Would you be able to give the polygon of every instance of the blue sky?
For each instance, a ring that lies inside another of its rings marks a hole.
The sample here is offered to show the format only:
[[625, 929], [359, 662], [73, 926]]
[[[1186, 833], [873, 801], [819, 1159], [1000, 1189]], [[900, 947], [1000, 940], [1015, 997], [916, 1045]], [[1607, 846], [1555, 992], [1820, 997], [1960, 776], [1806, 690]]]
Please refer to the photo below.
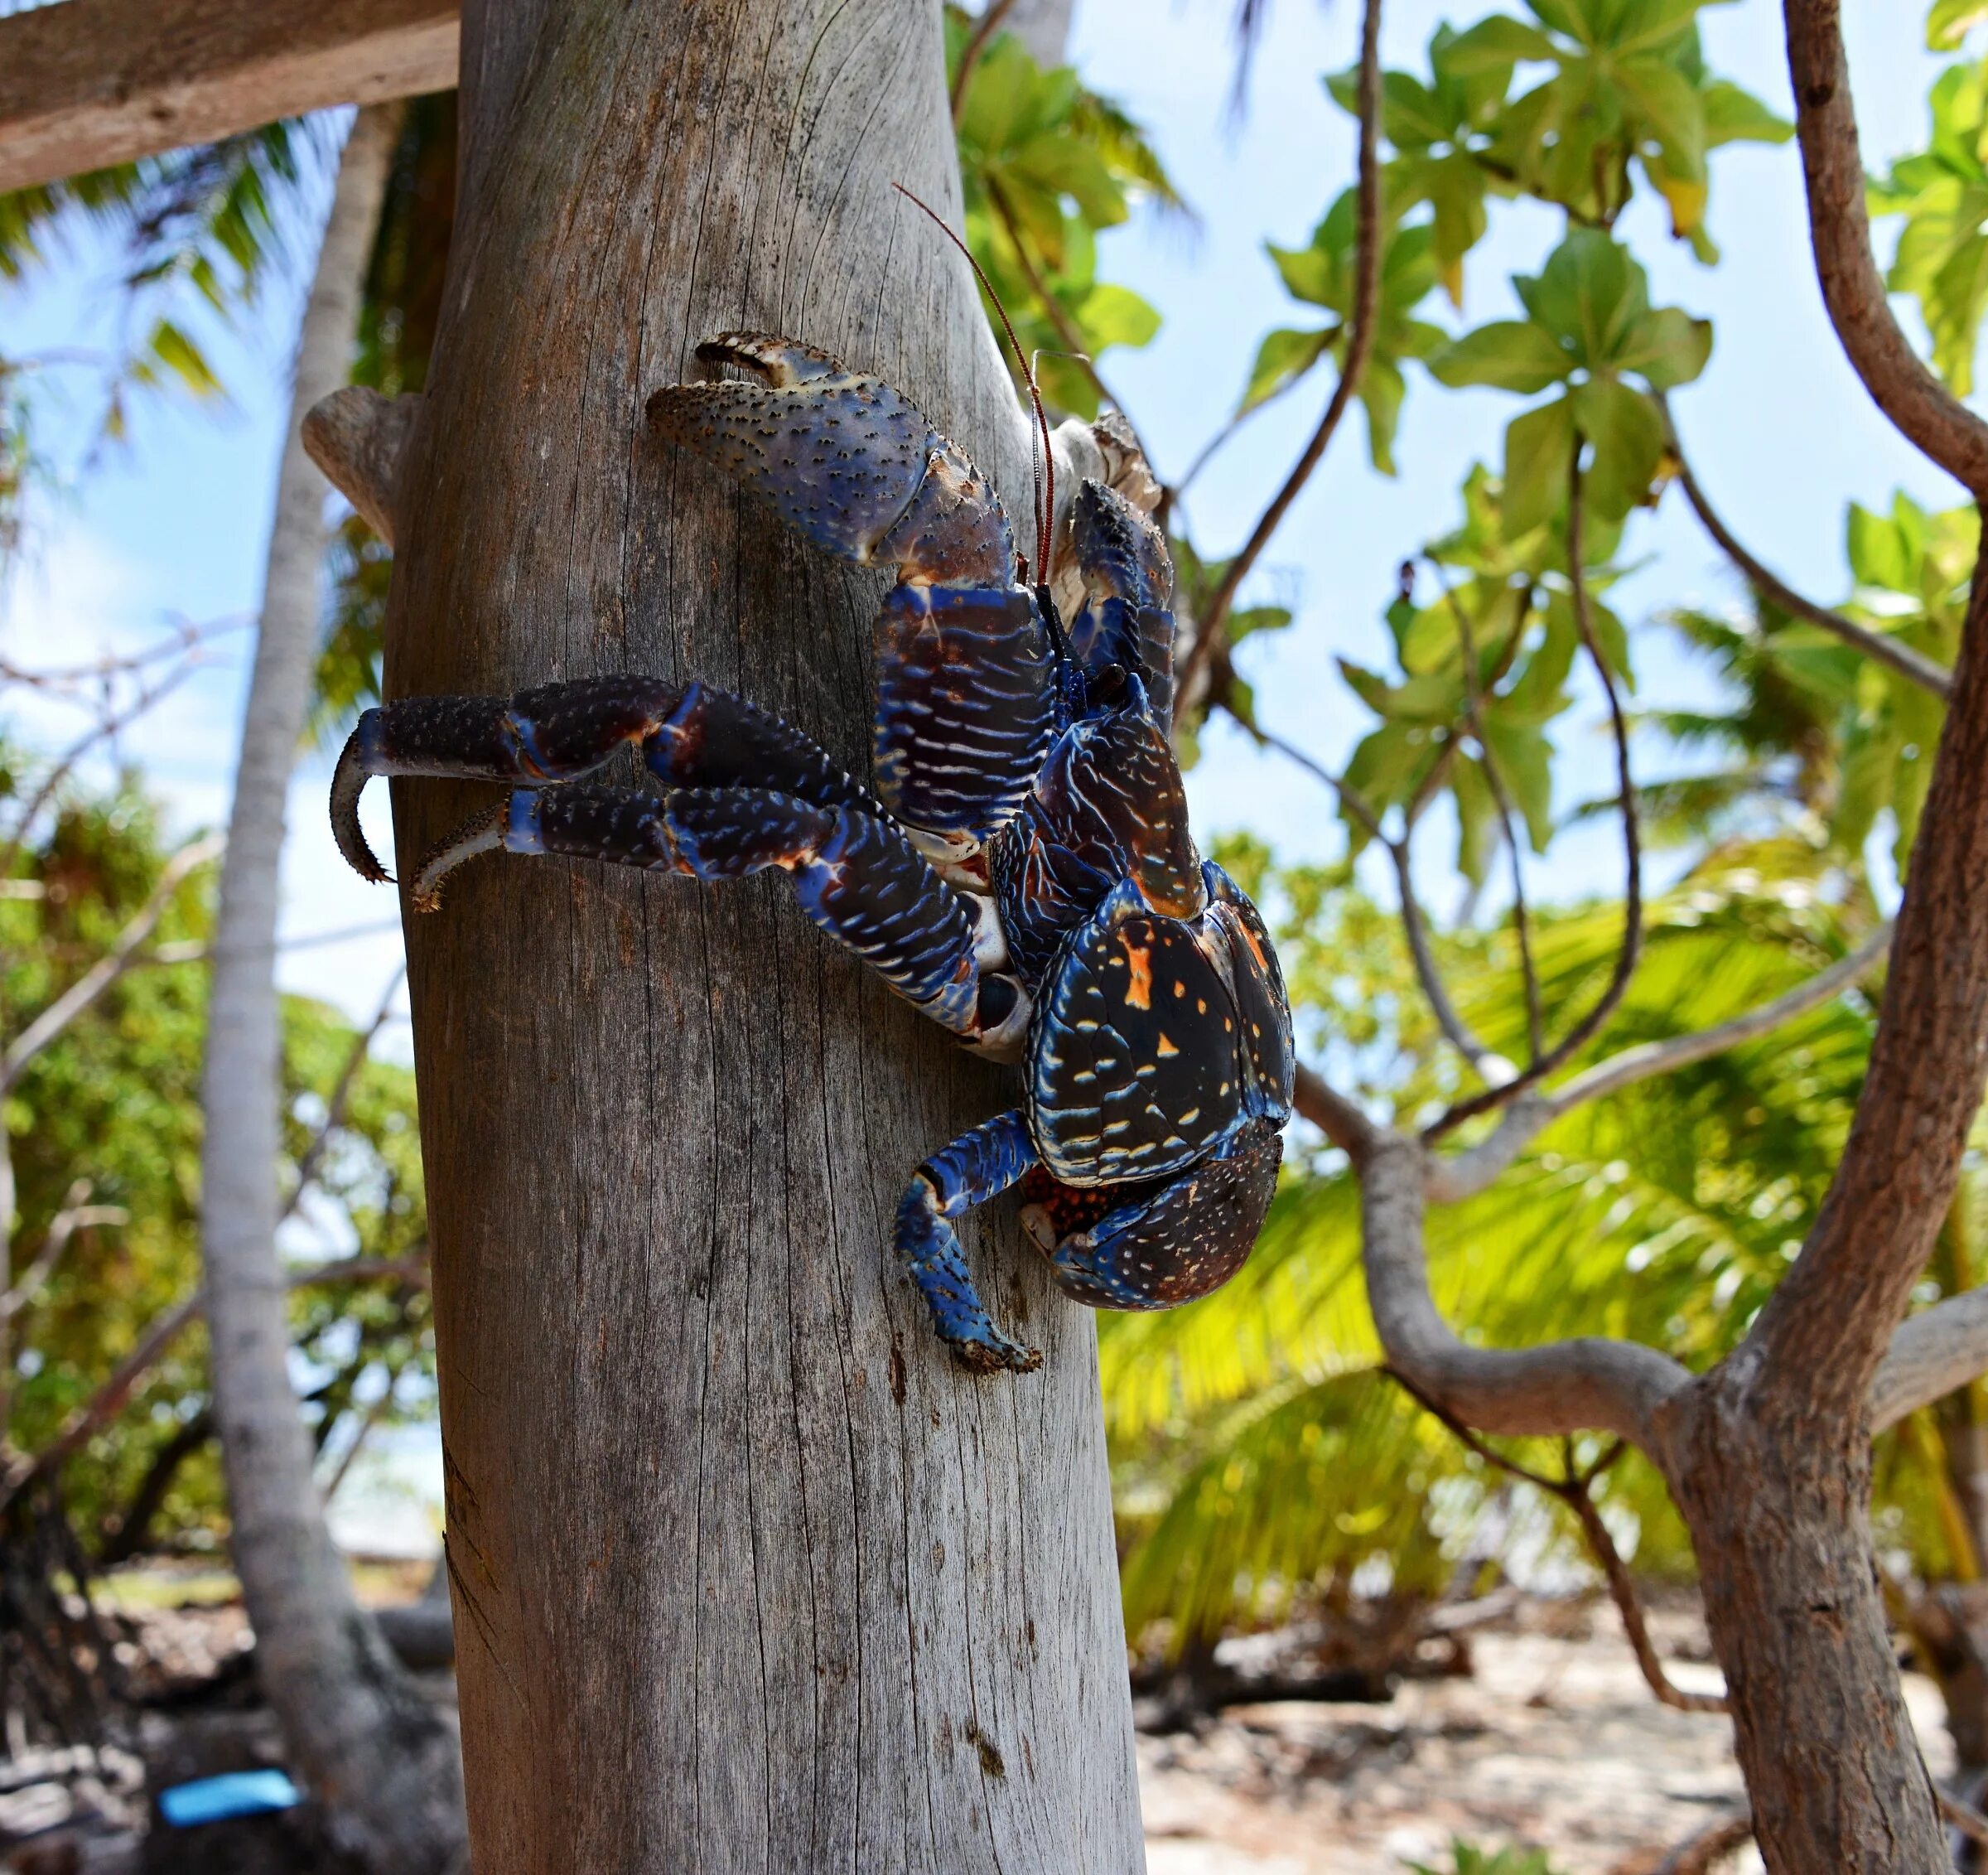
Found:
[[[1319, 78], [1353, 61], [1358, 8], [1277, 0], [1242, 128], [1226, 124], [1229, 0], [1078, 0], [1073, 52], [1085, 76], [1145, 123], [1203, 223], [1198, 233], [1145, 218], [1104, 238], [1101, 270], [1146, 293], [1167, 321], [1151, 348], [1106, 360], [1164, 472], [1177, 472], [1228, 415], [1261, 334], [1293, 318], [1262, 244], [1298, 244], [1353, 172], [1352, 123], [1325, 99]], [[1711, 494], [1755, 552], [1819, 597], [1844, 592], [1843, 514], [1850, 500], [1881, 506], [1901, 486], [1927, 504], [1952, 505], [1959, 493], [1892, 433], [1845, 365], [1822, 309], [1807, 247], [1797, 158], [1793, 147], [1735, 147], [1715, 157], [1710, 225], [1725, 256], [1716, 269], [1699, 267], [1646, 201], [1624, 229], [1652, 274], [1653, 299], [1714, 318], [1717, 343], [1706, 377], [1675, 399], [1680, 428]], [[292, 280], [215, 347], [232, 396], [226, 411], [156, 401], [137, 409], [129, 445], [80, 470], [92, 413], [86, 397], [51, 404], [42, 439], [70, 486], [42, 502], [26, 556], [0, 595], [0, 649], [22, 661], [65, 661], [147, 639], [170, 616], [211, 621], [253, 611], [269, 515], [298, 292]], [[1332, 665], [1334, 655], [1384, 664], [1383, 607], [1398, 560], [1455, 520], [1458, 484], [1474, 458], [1495, 462], [1514, 400], [1494, 392], [1447, 393], [1414, 382], [1397, 442], [1398, 480], [1373, 474], [1357, 417], [1291, 515], [1258, 578], [1263, 593], [1300, 607], [1292, 631], [1252, 641], [1241, 655], [1267, 722], [1329, 763], [1343, 760], [1367, 721]], [[186, 827], [224, 817], [244, 667], [239, 632], [215, 663], [128, 740]], [[1317, 784], [1218, 729], [1189, 784], [1199, 830], [1253, 827], [1293, 858], [1338, 851], [1337, 823]], [[1869, 165], [1923, 139], [1924, 99], [1937, 63], [1921, 49], [1918, 7], [1887, 0], [1847, 0], [1846, 26]], [[1189, 512], [1204, 551], [1233, 550], [1310, 433], [1329, 387], [1324, 378], [1260, 418], [1197, 484]], [[283, 927], [291, 940], [392, 923], [392, 896], [363, 886], [338, 862], [324, 823], [324, 761], [306, 763], [293, 792]], [[113, 259], [84, 244], [27, 287], [0, 289], [0, 350], [13, 355], [110, 342]], [[1672, 602], [1731, 603], [1736, 584], [1675, 496], [1634, 525], [1626, 556], [1646, 563], [1619, 597], [1631, 621]], [[361, 937], [286, 951], [285, 983], [369, 1015], [398, 962], [398, 935], [374, 928]], [[1787, 79], [1773, 0], [1742, 0], [1703, 14], [1710, 63], [1788, 113]], [[1546, 210], [1503, 204], [1469, 265], [1465, 325], [1510, 311], [1509, 274], [1536, 269], [1558, 234]], [[1540, 895], [1614, 888], [1614, 837], [1601, 829], [1567, 838], [1531, 870]], [[1478, 17], [1488, 7], [1398, 0], [1387, 10], [1387, 62], [1416, 70], [1433, 26]], [[1636, 640], [1644, 703], [1704, 694], [1704, 681], [1646, 634]], [[1563, 727], [1563, 744], [1605, 761], [1593, 698]], [[1436, 827], [1421, 865], [1438, 906], [1454, 901]], [[51, 394], [78, 375], [51, 370]], [[54, 725], [17, 713], [32, 733]]]

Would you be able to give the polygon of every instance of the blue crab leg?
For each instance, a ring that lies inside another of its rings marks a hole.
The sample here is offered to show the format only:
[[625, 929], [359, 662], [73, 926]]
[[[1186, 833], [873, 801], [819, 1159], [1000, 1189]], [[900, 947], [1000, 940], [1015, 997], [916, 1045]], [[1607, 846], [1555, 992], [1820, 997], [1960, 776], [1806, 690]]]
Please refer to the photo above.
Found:
[[974, 1128], [929, 1158], [919, 1168], [900, 1206], [895, 1231], [896, 1249], [930, 1307], [939, 1334], [963, 1365], [978, 1372], [1030, 1371], [1040, 1365], [1041, 1354], [1010, 1339], [994, 1327], [976, 1292], [952, 1219], [1008, 1190], [1038, 1161], [1023, 1112], [1017, 1109]]
[[1011, 529], [998, 497], [965, 454], [890, 384], [847, 369], [813, 348], [765, 335], [726, 334], [699, 348], [700, 359], [751, 371], [759, 383], [712, 382], [665, 387], [647, 406], [659, 432], [723, 468], [817, 547], [860, 564], [895, 565], [900, 582], [886, 598], [875, 640], [880, 693], [875, 756], [877, 795], [943, 858], [985, 843], [1017, 809], [1044, 759], [1060, 713], [1051, 632], [1031, 595], [1018, 587]]
[[1014, 979], [988, 969], [996, 955], [966, 897], [941, 881], [897, 829], [852, 808], [820, 805], [767, 789], [675, 789], [664, 793], [575, 786], [514, 789], [507, 802], [474, 819], [425, 859], [412, 888], [417, 909], [435, 909], [444, 876], [475, 854], [500, 849], [521, 855], [562, 854], [718, 881], [777, 867], [790, 872], [801, 909], [922, 1012], [967, 1041], [996, 1053], [1011, 1049], [1025, 1032], [1028, 1004]]
[[[1189, 1167], [1156, 1190], [1147, 1186], [1137, 1200], [1094, 1215], [1112, 1187], [1073, 1188], [1054, 1185], [1045, 1201], [1024, 1205], [1024, 1228], [1048, 1258], [1058, 1287], [1074, 1299], [1095, 1308], [1134, 1311], [1165, 1309], [1204, 1296], [1229, 1280], [1252, 1252], [1274, 1191], [1282, 1145], [1280, 1132], [1268, 1119], [1246, 1122], [1214, 1155]], [[1096, 1218], [1085, 1229], [1065, 1230], [1085, 1210]]]
[[393, 702], [364, 713], [341, 754], [332, 787], [331, 818], [340, 848], [356, 871], [376, 883], [387, 877], [360, 834], [356, 808], [364, 784], [373, 776], [421, 776], [559, 782], [600, 769], [625, 742], [641, 746], [649, 767], [667, 781], [686, 786], [755, 785], [826, 805], [846, 805], [877, 812], [872, 796], [799, 731], [736, 697], [693, 681], [686, 687], [644, 676], [610, 675], [545, 684], [503, 697], [428, 697]]
[[1172, 568], [1160, 532], [1122, 495], [1095, 481], [1087, 481], [1078, 491], [1071, 514], [1072, 544], [1086, 597], [1069, 631], [1073, 654], [1088, 675], [1098, 676], [1112, 663], [1141, 679], [1152, 713], [1164, 732], [1170, 729], [1173, 683]]

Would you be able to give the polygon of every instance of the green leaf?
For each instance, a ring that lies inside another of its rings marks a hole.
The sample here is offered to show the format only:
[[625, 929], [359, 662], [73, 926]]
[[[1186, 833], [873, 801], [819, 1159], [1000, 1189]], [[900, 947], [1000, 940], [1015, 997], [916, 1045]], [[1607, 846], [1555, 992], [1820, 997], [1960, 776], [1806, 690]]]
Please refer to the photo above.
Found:
[[1915, 588], [1915, 568], [1904, 529], [1897, 521], [1880, 516], [1853, 502], [1850, 507], [1846, 524], [1846, 554], [1855, 581], [1861, 587], [1903, 593], [1911, 593]]
[[1660, 146], [1670, 169], [1678, 178], [1702, 184], [1708, 133], [1704, 104], [1691, 81], [1673, 65], [1663, 59], [1647, 57], [1617, 61], [1611, 69], [1614, 85], [1633, 101], [1643, 120]]
[[1127, 287], [1109, 283], [1094, 284], [1083, 301], [1077, 317], [1094, 354], [1114, 345], [1137, 349], [1149, 344], [1161, 326], [1160, 314], [1146, 299]]
[[1524, 394], [1536, 393], [1566, 379], [1575, 364], [1566, 348], [1542, 325], [1531, 321], [1494, 321], [1464, 334], [1427, 360], [1431, 375], [1446, 386], [1489, 385]]
[[1610, 519], [1621, 519], [1633, 506], [1646, 502], [1662, 458], [1664, 438], [1661, 418], [1651, 399], [1614, 379], [1594, 379], [1571, 392], [1575, 422], [1595, 450], [1584, 481], [1584, 492], [1597, 514]]
[[145, 350], [168, 372], [195, 396], [210, 397], [220, 394], [222, 385], [198, 346], [171, 319], [161, 318], [153, 324]]
[[1988, 20], [1988, 0], [1934, 0], [1927, 19], [1926, 41], [1928, 50], [1946, 51], [1957, 49], [1967, 33]]
[[1484, 741], [1508, 795], [1524, 817], [1534, 853], [1546, 853], [1554, 831], [1551, 803], [1551, 744], [1542, 732], [1529, 727], [1487, 718], [1483, 724]]
[[[1737, 142], [1750, 142], [1775, 144], [1785, 143], [1794, 134], [1794, 126], [1740, 86], [1726, 80], [1715, 80], [1706, 85], [1701, 94], [1707, 149]], [[1982, 0], [1984, 13], [1988, 13], [1988, 0]]]
[[1242, 416], [1273, 398], [1311, 370], [1326, 351], [1337, 334], [1334, 328], [1312, 331], [1280, 329], [1270, 332], [1261, 344], [1236, 415]]
[[1496, 802], [1476, 758], [1462, 754], [1452, 762], [1450, 785], [1456, 807], [1459, 826], [1458, 868], [1474, 887], [1483, 887], [1497, 846]]
[[1462, 31], [1449, 41], [1443, 57], [1445, 71], [1462, 76], [1510, 70], [1516, 62], [1549, 62], [1557, 56], [1552, 41], [1537, 28], [1505, 16], [1492, 15]]
[[1697, 379], [1708, 362], [1713, 343], [1713, 327], [1711, 321], [1694, 318], [1678, 308], [1667, 307], [1648, 312], [1629, 333], [1616, 362], [1618, 370], [1638, 373], [1657, 390], [1668, 390]]
[[1550, 520], [1560, 510], [1569, 481], [1574, 435], [1571, 400], [1564, 396], [1514, 419], [1506, 431], [1504, 458], [1503, 534], [1509, 542]]
[[1392, 449], [1407, 389], [1401, 370], [1385, 356], [1369, 358], [1358, 386], [1358, 396], [1367, 415], [1370, 459], [1378, 472], [1392, 477], [1397, 472]]
[[1556, 248], [1537, 277], [1514, 276], [1513, 286], [1532, 318], [1566, 346], [1576, 363], [1596, 370], [1612, 362], [1629, 336], [1648, 311], [1647, 275], [1613, 238], [1600, 230], [1576, 228]]

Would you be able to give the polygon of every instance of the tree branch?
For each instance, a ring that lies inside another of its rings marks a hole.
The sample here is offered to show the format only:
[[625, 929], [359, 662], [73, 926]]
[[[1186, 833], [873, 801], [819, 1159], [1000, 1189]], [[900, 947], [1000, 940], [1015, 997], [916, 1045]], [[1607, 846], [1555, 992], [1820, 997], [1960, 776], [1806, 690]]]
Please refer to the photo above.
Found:
[[1713, 509], [1683, 454], [1666, 398], [1657, 398], [1677, 466], [1677, 479], [1687, 501], [1708, 534], [1730, 558], [1756, 593], [1788, 613], [1813, 624], [1921, 687], [1946, 698], [1952, 692], [1951, 674], [1937, 664], [1894, 638], [1870, 629], [1802, 596], [1781, 580], [1745, 548]]
[[1556, 1045], [1513, 1078], [1452, 1106], [1424, 1132], [1426, 1141], [1440, 1138], [1467, 1119], [1502, 1105], [1566, 1063], [1600, 1030], [1621, 1003], [1639, 959], [1643, 940], [1642, 871], [1639, 818], [1630, 766], [1628, 725], [1616, 684], [1594, 632], [1585, 572], [1583, 478], [1580, 463], [1581, 440], [1577, 433], [1570, 469], [1567, 529], [1569, 577], [1574, 620], [1584, 648], [1594, 667], [1606, 698], [1615, 749], [1625, 852], [1624, 933], [1610, 979], [1595, 1004]]
[[1378, 148], [1382, 80], [1380, 39], [1382, 0], [1365, 0], [1358, 98], [1359, 128], [1354, 290], [1344, 367], [1319, 427], [1238, 554], [1230, 563], [1197, 625], [1196, 635], [1177, 683], [1177, 696], [1186, 700], [1207, 669], [1238, 590], [1255, 565], [1323, 457], [1359, 387], [1374, 340], [1379, 297], [1382, 242], [1382, 181]]
[[1956, 399], [1913, 350], [1891, 312], [1885, 285], [1872, 252], [1865, 197], [1866, 183], [1840, 20], [1840, 0], [1783, 0], [1788, 50], [1817, 276], [1826, 307], [1846, 355], [1875, 402], [1901, 433], [1979, 497], [1988, 497], [1988, 425]]
[[[152, 1319], [134, 1346], [94, 1394], [72, 1411], [52, 1440], [32, 1457], [20, 1460], [11, 1471], [0, 1475], [0, 1511], [33, 1481], [51, 1475], [83, 1443], [119, 1411], [201, 1310], [202, 1296], [198, 1290]], [[427, 1281], [429, 1260], [423, 1255], [390, 1259], [355, 1258], [293, 1269], [285, 1273], [286, 1285], [292, 1289], [366, 1280]]]
[[223, 843], [218, 836], [211, 836], [183, 846], [166, 863], [147, 899], [124, 926], [105, 955], [27, 1025], [0, 1056], [0, 1094], [13, 1087], [29, 1063], [79, 1017], [134, 963], [138, 948], [152, 933], [179, 887], [193, 870], [220, 853]]
[[[1537, 975], [1532, 954], [1521, 855], [1515, 833], [1513, 806], [1482, 723], [1478, 662], [1471, 622], [1440, 564], [1432, 555], [1428, 558], [1459, 632], [1464, 685], [1466, 719], [1477, 743], [1487, 784], [1492, 795], [1511, 862], [1514, 931], [1520, 958], [1527, 1018], [1529, 1059], [1536, 1062], [1544, 1051], [1543, 1022]], [[1411, 564], [1403, 573], [1404, 592], [1412, 587]]]
[[950, 117], [956, 130], [960, 121], [972, 73], [994, 36], [1015, 4], [1016, 0], [990, 0], [964, 46], [949, 97]]
[[1294, 1105], [1296, 1112], [1321, 1131], [1358, 1164], [1362, 1162], [1381, 1130], [1358, 1107], [1329, 1086], [1316, 1072], [1300, 1063], [1296, 1069]]
[[1947, 717], [1895, 924], [1889, 968], [1865, 1078], [1837, 1172], [1801, 1254], [1762, 1312], [1747, 1340], [1765, 1364], [1755, 1395], [1771, 1395], [1778, 1411], [1847, 1418], [1865, 1412], [1872, 1383], [1952, 1199], [1968, 1135], [1988, 1074], [1988, 569], [1976, 563]]
[[1708, 1029], [1629, 1047], [1586, 1070], [1556, 1090], [1530, 1092], [1513, 1104], [1489, 1136], [1464, 1153], [1432, 1161], [1427, 1194], [1433, 1202], [1457, 1202], [1487, 1187], [1546, 1127], [1582, 1104], [1621, 1091], [1630, 1085], [1696, 1063], [1770, 1032], [1828, 1002], [1872, 971], [1889, 954], [1893, 927], [1888, 924], [1853, 952], [1779, 996], [1738, 1017]]
[[1436, 1309], [1427, 1283], [1422, 1207], [1429, 1155], [1416, 1141], [1377, 1129], [1361, 1164], [1363, 1258], [1370, 1306], [1388, 1365], [1421, 1394], [1464, 1423], [1490, 1434], [1556, 1436], [1593, 1428], [1610, 1432], [1648, 1450], [1657, 1442], [1656, 1420], [1659, 1409], [1692, 1379], [1683, 1365], [1650, 1347], [1596, 1337], [1582, 1337], [1523, 1351], [1492, 1351], [1464, 1343]]

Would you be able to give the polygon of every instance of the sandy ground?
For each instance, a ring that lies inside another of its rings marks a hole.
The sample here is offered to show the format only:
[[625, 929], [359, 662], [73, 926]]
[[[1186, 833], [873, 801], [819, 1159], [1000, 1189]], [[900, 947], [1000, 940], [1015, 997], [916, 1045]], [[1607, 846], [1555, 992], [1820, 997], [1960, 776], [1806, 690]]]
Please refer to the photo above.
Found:
[[[1151, 1875], [1399, 1875], [1416, 1861], [1449, 1871], [1450, 1839], [1547, 1849], [1560, 1875], [1607, 1875], [1636, 1852], [1671, 1848], [1736, 1805], [1742, 1787], [1723, 1717], [1678, 1712], [1657, 1704], [1641, 1679], [1610, 1609], [1566, 1633], [1496, 1631], [1475, 1637], [1474, 1678], [1408, 1684], [1388, 1705], [1282, 1702], [1232, 1709], [1204, 1736], [1141, 1737], [1138, 1749]], [[1652, 1622], [1677, 1684], [1691, 1691], [1720, 1691], [1716, 1668], [1675, 1656], [1704, 1654], [1702, 1630], [1689, 1617], [1657, 1616]], [[1907, 1675], [1907, 1698], [1934, 1773], [1952, 1766], [1937, 1691], [1928, 1679]], [[1752, 1875], [1762, 1867], [1749, 1848], [1724, 1865]]]
[[[1140, 1736], [1137, 1748], [1151, 1875], [1403, 1875], [1418, 1862], [1449, 1874], [1450, 1839], [1547, 1850], [1556, 1875], [1643, 1875], [1668, 1849], [1730, 1811], [1742, 1793], [1725, 1719], [1662, 1708], [1643, 1685], [1610, 1607], [1534, 1602], [1508, 1626], [1474, 1634], [1472, 1677], [1409, 1681], [1387, 1704], [1285, 1701], [1232, 1708], [1198, 1733]], [[106, 1790], [94, 1779], [38, 1773], [0, 1754], [0, 1869], [22, 1837], [97, 1818], [82, 1868], [105, 1875], [128, 1871], [142, 1807], [135, 1758]], [[221, 1669], [249, 1638], [239, 1602], [217, 1597], [214, 1603], [151, 1612], [146, 1638], [171, 1674], [201, 1679]], [[1677, 1684], [1713, 1693], [1720, 1686], [1695, 1612], [1653, 1610], [1651, 1626]], [[1938, 1694], [1929, 1681], [1908, 1674], [1906, 1693], [1931, 1768], [1943, 1776], [1952, 1765]], [[405, 1600], [418, 1583], [369, 1583], [370, 1601]], [[1724, 1865], [1753, 1875], [1761, 1866], [1749, 1848]]]

